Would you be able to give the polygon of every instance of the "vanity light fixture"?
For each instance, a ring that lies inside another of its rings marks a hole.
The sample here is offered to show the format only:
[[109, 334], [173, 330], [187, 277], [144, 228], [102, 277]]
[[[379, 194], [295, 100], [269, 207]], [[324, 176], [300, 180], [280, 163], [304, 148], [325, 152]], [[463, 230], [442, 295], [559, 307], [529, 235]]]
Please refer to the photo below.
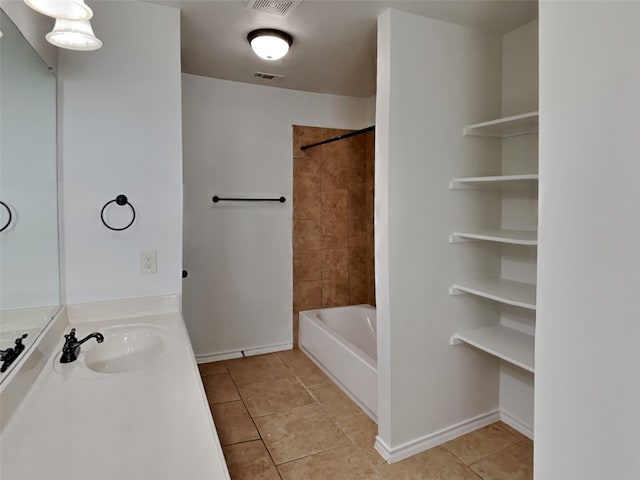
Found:
[[53, 30], [46, 35], [46, 40], [53, 45], [62, 48], [81, 51], [88, 51], [100, 49], [103, 44], [95, 35], [89, 21], [77, 21], [61, 19], [57, 19]]
[[40, 13], [57, 19], [61, 19], [83, 21], [87, 21], [91, 19], [93, 15], [93, 11], [85, 4], [84, 0], [24, 0], [26, 4], [34, 10]]
[[247, 39], [256, 55], [266, 60], [277, 60], [283, 58], [287, 53], [293, 42], [292, 36], [285, 32], [274, 29], [259, 29], [251, 31], [247, 36]]

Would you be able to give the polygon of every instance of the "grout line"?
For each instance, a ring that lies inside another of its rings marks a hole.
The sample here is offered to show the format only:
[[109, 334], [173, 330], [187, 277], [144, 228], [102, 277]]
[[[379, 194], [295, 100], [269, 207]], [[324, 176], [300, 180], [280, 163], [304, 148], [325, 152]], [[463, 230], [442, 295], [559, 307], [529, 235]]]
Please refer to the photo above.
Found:
[[[272, 456], [271, 453], [267, 447], [263, 437], [259, 429], [258, 428], [254, 418], [241, 395], [239, 394], [241, 401], [255, 429], [259, 437], [259, 441], [261, 442], [265, 449], [275, 469], [278, 476], [282, 480], [282, 477]], [[232, 376], [232, 381], [236, 389], [239, 393], [238, 386]]]
[[467, 465], [470, 467], [476, 464], [495, 456], [500, 453], [520, 443], [525, 443], [521, 441], [518, 441], [504, 448], [497, 450], [489, 455], [486, 456], [470, 464]]
[[209, 402], [210, 407], [211, 406], [216, 405], [221, 405], [235, 402], [240, 401], [241, 401], [241, 398], [238, 398], [240, 399], [226, 401], [222, 402], [218, 402], [212, 403], [214, 402]]

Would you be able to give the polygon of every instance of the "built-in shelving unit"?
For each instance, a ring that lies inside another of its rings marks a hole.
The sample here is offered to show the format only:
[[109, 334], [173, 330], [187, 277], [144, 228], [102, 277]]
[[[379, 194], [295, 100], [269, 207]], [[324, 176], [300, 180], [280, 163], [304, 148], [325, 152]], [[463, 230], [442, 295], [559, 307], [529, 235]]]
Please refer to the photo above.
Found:
[[538, 181], [538, 174], [519, 174], [517, 175], [485, 176], [477, 177], [470, 177], [454, 178], [449, 185], [450, 189], [477, 188], [505, 188], [520, 184], [530, 184]]
[[[498, 318], [496, 324], [457, 331], [451, 338], [452, 345], [464, 342], [530, 372], [534, 373], [534, 349], [535, 339], [533, 334], [511, 328], [502, 324]], [[532, 311], [536, 311], [536, 285], [500, 278], [459, 281], [450, 287], [449, 293], [453, 295], [470, 294], [504, 304]], [[526, 195], [535, 194], [539, 177], [537, 173], [452, 178], [449, 185], [449, 189], [491, 189], [501, 191], [517, 189], [515, 195]], [[538, 133], [538, 111], [488, 121], [467, 126], [462, 130], [465, 136], [505, 138]], [[450, 234], [449, 239], [450, 243], [481, 241], [520, 246], [524, 248], [537, 247], [538, 241], [534, 224], [532, 230], [516, 230], [500, 228], [471, 228], [458, 230]], [[508, 202], [513, 198], [513, 192], [507, 197], [503, 195], [502, 202]], [[527, 164], [528, 169], [535, 165]], [[513, 222], [513, 211], [510, 218]], [[504, 216], [501, 223], [505, 224]]]
[[464, 342], [533, 373], [534, 371], [534, 350], [535, 340], [534, 336], [502, 325], [495, 325], [458, 332], [451, 339], [451, 344], [455, 345]]
[[464, 128], [463, 135], [504, 138], [530, 134], [538, 132], [538, 122], [539, 114], [537, 111], [523, 114], [506, 117], [498, 119], [470, 125]]
[[498, 278], [496, 279], [490, 279], [474, 280], [457, 283], [451, 286], [450, 291], [450, 295], [471, 294], [490, 299], [498, 302], [531, 310], [536, 310], [536, 285]]
[[533, 246], [537, 245], [537, 232], [533, 231], [494, 229], [473, 230], [456, 232], [452, 233], [449, 239], [450, 243], [455, 243], [479, 240], [496, 242], [509, 244], [529, 246]]

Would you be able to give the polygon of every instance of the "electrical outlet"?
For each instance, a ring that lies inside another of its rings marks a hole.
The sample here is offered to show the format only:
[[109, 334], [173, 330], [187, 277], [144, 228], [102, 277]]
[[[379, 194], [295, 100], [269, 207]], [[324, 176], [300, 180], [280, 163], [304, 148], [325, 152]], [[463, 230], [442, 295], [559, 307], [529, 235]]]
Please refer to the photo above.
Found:
[[140, 274], [148, 274], [157, 273], [157, 257], [156, 250], [144, 250], [140, 252]]

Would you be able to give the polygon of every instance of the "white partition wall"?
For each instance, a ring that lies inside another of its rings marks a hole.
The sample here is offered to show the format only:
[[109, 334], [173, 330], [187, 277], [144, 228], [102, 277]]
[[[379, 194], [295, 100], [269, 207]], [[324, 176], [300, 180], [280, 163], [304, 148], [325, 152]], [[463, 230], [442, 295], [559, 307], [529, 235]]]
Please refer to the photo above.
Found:
[[640, 2], [545, 2], [540, 2], [540, 209], [535, 411], [535, 478], [539, 480], [634, 480], [640, 476], [640, 271], [640, 13]]
[[462, 225], [473, 227], [500, 221], [500, 195], [486, 192], [479, 203], [475, 196], [449, 190], [449, 181], [455, 177], [489, 175], [500, 170], [500, 142], [463, 137], [462, 128], [468, 124], [500, 117], [501, 93], [501, 37], [445, 22], [389, 10], [378, 20], [378, 68], [376, 160], [376, 271], [378, 316], [379, 422], [378, 450], [389, 459], [397, 460], [498, 419], [499, 372], [495, 359], [464, 345], [452, 347], [448, 342], [456, 330], [495, 323], [499, 317], [499, 307], [491, 301], [447, 294], [450, 285], [459, 279], [501, 275], [499, 252], [486, 251], [482, 244], [450, 245], [447, 236]]

